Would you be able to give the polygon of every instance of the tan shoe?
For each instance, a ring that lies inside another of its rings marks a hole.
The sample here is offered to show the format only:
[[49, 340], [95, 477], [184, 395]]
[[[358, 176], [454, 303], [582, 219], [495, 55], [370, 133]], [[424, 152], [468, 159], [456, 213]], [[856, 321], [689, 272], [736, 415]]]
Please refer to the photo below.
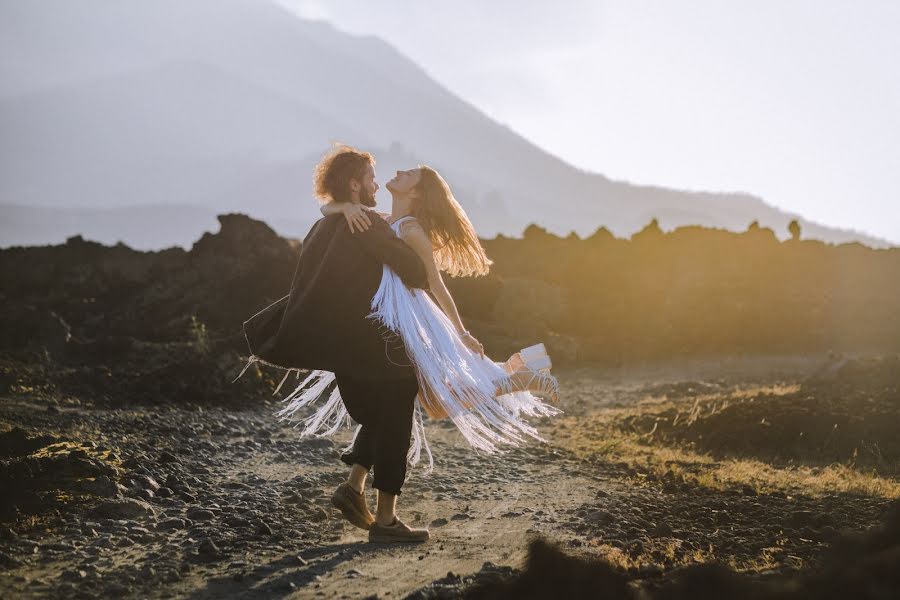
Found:
[[368, 530], [376, 522], [366, 503], [364, 492], [356, 492], [347, 481], [338, 486], [332, 496], [332, 504], [335, 508], [339, 509], [345, 518], [352, 524], [363, 529]]
[[369, 541], [379, 543], [412, 542], [423, 542], [429, 540], [429, 530], [422, 528], [411, 528], [401, 521], [395, 515], [393, 524], [387, 526], [379, 525], [376, 521], [369, 530]]

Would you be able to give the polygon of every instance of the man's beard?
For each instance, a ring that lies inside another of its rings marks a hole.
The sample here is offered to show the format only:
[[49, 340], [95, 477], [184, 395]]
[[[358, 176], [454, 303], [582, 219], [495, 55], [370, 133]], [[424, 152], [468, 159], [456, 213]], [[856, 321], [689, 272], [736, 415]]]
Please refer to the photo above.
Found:
[[376, 206], [376, 200], [373, 194], [370, 194], [368, 190], [364, 188], [360, 190], [359, 199], [361, 205], [368, 207], [372, 207]]

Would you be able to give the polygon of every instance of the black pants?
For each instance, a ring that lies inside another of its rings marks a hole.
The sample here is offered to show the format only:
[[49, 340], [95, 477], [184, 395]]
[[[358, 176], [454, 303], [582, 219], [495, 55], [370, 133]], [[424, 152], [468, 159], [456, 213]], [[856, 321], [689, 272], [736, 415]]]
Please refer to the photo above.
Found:
[[358, 464], [367, 469], [375, 468], [372, 487], [387, 493], [399, 495], [406, 476], [408, 451], [410, 446], [414, 405], [418, 389], [417, 378], [387, 381], [364, 380], [342, 375], [336, 375], [337, 384], [344, 404], [351, 417], [362, 426], [350, 451], [341, 454], [341, 460], [348, 465]]

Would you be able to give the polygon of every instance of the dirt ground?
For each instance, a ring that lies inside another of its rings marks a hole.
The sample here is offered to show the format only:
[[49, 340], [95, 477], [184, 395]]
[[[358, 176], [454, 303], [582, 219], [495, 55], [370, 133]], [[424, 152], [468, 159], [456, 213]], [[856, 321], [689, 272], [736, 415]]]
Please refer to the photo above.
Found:
[[[628, 575], [634, 587], [647, 586], [679, 566], [714, 561], [763, 577], [815, 570], [834, 537], [869, 530], [900, 497], [896, 456], [881, 454], [877, 462], [861, 460], [869, 441], [854, 454], [831, 456], [831, 441], [818, 459], [814, 442], [795, 452], [747, 452], [754, 439], [743, 427], [733, 448], [726, 437], [707, 447], [696, 432], [677, 429], [688, 417], [699, 427], [734, 405], [745, 422], [778, 421], [778, 410], [761, 417], [746, 407], [751, 399], [791, 398], [793, 407], [801, 390], [824, 390], [822, 376], [841, 366], [827, 357], [773, 357], [769, 359], [708, 361], [627, 369], [582, 369], [560, 372], [564, 416], [539, 422], [547, 444], [533, 443], [492, 458], [474, 454], [448, 421], [425, 423], [437, 464], [431, 476], [411, 469], [398, 506], [403, 520], [432, 530], [429, 543], [401, 546], [371, 544], [329, 504], [330, 494], [347, 474], [337, 455], [351, 432], [329, 439], [300, 440], [297, 430], [273, 417], [278, 401], [241, 411], [196, 406], [181, 408], [143, 406], [110, 410], [24, 397], [0, 399], [0, 449], [3, 504], [0, 531], [0, 597], [280, 598], [458, 597], [479, 582], [508, 577], [523, 566], [529, 541], [543, 537], [575, 555], [605, 558]], [[895, 387], [885, 384], [878, 406], [900, 406]]]

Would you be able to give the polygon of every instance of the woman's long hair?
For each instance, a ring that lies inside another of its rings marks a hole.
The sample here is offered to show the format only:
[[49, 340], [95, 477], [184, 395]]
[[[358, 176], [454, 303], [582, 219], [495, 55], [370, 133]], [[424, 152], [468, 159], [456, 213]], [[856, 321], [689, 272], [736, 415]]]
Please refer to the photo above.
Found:
[[417, 195], [412, 204], [411, 213], [419, 222], [429, 237], [435, 250], [434, 255], [437, 268], [453, 276], [486, 275], [493, 261], [488, 258], [472, 225], [464, 210], [454, 197], [446, 181], [433, 168], [422, 165], [420, 169], [420, 180], [416, 187]]

